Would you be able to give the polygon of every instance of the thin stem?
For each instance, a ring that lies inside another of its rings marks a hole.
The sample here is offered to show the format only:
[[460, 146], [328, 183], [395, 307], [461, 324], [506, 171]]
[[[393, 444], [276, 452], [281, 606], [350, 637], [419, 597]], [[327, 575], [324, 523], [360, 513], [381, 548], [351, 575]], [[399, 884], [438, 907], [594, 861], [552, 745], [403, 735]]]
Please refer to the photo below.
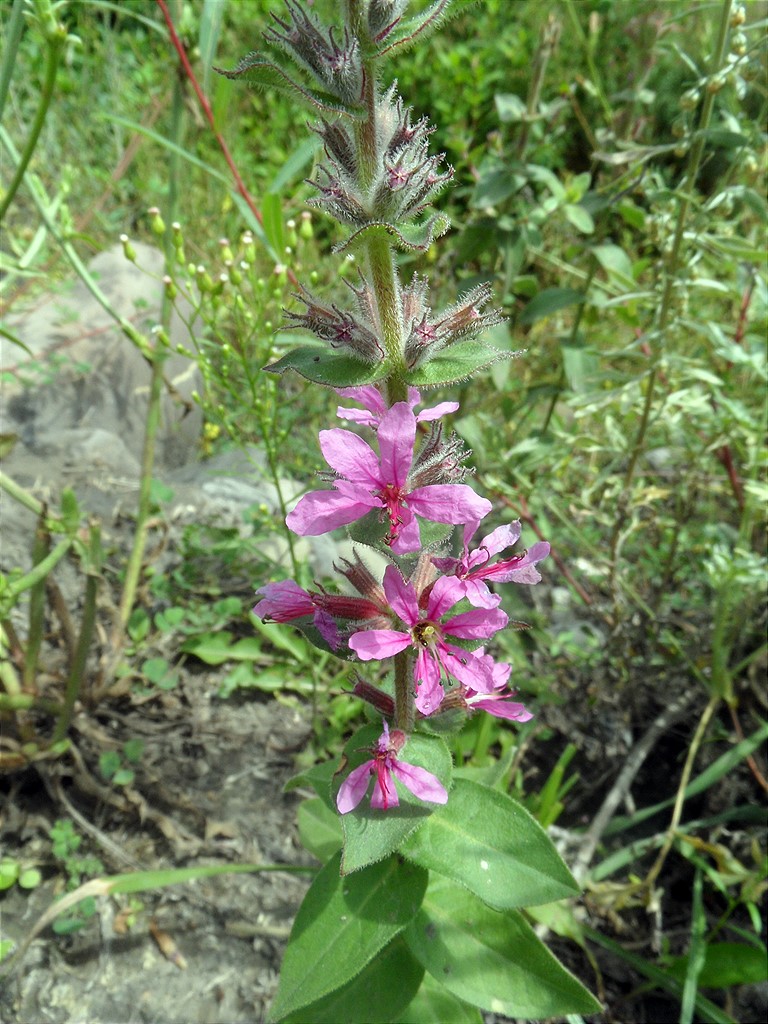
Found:
[[37, 144], [54, 92], [58, 67], [62, 51], [67, 38], [66, 31], [62, 26], [57, 26], [55, 30], [46, 32], [45, 36], [46, 50], [45, 76], [39, 104], [24, 147], [7, 191], [0, 204], [0, 220], [2, 220], [12, 202], [24, 176]]
[[10, 17], [6, 29], [6, 43], [3, 51], [2, 64], [0, 68], [0, 121], [1, 121], [12, 77], [20, 41], [23, 33], [25, 0], [14, 0]]
[[648, 891], [651, 891], [661, 871], [674, 842], [685, 800], [685, 794], [690, 778], [696, 756], [710, 722], [721, 700], [720, 695], [713, 695], [705, 708], [689, 748], [679, 785], [672, 816], [664, 844], [654, 864], [645, 879], [644, 884]]
[[44, 508], [42, 503], [19, 485], [10, 477], [0, 470], [0, 488], [30, 511], [38, 516], [42, 515]]
[[148, 522], [151, 510], [151, 490], [157, 435], [161, 418], [161, 401], [163, 389], [163, 366], [166, 352], [158, 337], [153, 354], [149, 399], [142, 456], [136, 527], [131, 551], [127, 565], [119, 609], [119, 625], [124, 629], [131, 614], [140, 576], [148, 530]]
[[169, 32], [172, 44], [179, 58], [183, 70], [194, 90], [204, 115], [210, 126], [232, 174], [237, 190], [248, 206], [259, 224], [263, 226], [263, 218], [253, 199], [244, 183], [223, 137], [216, 127], [214, 115], [209, 102], [197, 80], [183, 45], [175, 29], [172, 18], [165, 0], [155, 0], [161, 10]]
[[[42, 577], [30, 588], [28, 616], [28, 632], [25, 650], [22, 678], [23, 689], [30, 689], [34, 682], [45, 623], [45, 609], [46, 577]], [[42, 512], [35, 527], [32, 552], [32, 562], [36, 567], [49, 553], [51, 535], [45, 521], [45, 516]]]
[[[658, 370], [664, 348], [665, 336], [672, 312], [674, 291], [681, 260], [685, 225], [704, 151], [707, 133], [714, 105], [715, 90], [706, 89], [698, 129], [690, 151], [686, 176], [678, 191], [678, 212], [671, 250], [664, 269], [665, 276], [656, 329], [652, 332], [651, 367], [647, 382], [640, 422], [630, 455], [623, 482], [623, 493], [610, 542], [612, 577], [615, 571], [618, 540], [627, 516], [629, 492], [644, 445], [653, 406]], [[717, 40], [710, 73], [713, 77], [724, 65], [732, 0], [723, 0]]]
[[[51, 741], [54, 744], [64, 739], [70, 727], [76, 702], [81, 690], [86, 673], [87, 659], [94, 633], [99, 579], [99, 565], [89, 564], [88, 570], [85, 595], [79, 635], [65, 689], [64, 704], [54, 729]], [[91, 542], [90, 546], [92, 554], [98, 552], [100, 545], [100, 530], [94, 523], [91, 527]]]

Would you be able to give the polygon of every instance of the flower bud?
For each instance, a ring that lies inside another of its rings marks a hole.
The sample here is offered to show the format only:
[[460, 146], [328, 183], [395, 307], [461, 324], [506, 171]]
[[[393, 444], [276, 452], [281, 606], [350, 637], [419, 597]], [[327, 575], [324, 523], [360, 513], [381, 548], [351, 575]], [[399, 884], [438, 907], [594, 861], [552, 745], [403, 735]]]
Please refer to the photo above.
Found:
[[130, 261], [135, 263], [136, 259], [136, 252], [129, 239], [128, 235], [123, 233], [118, 237], [122, 245], [125, 257]]
[[163, 221], [158, 207], [152, 207], [147, 212], [150, 219], [150, 226], [152, 233], [159, 237], [165, 233], [166, 227], [164, 221]]

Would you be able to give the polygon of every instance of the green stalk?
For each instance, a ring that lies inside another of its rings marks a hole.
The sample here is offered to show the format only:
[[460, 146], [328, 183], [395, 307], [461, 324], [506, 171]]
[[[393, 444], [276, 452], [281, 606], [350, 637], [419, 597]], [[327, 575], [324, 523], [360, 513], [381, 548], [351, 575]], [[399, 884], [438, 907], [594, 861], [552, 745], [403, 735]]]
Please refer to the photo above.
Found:
[[21, 487], [10, 477], [0, 470], [0, 488], [30, 511], [38, 516], [42, 515], [44, 507], [42, 503], [27, 491]]
[[[407, 384], [405, 378], [404, 344], [400, 285], [393, 248], [386, 234], [374, 232], [366, 239], [365, 246], [385, 353], [392, 366], [392, 370], [386, 382], [388, 404], [407, 400]], [[364, 102], [367, 109], [367, 117], [355, 125], [360, 178], [359, 183], [362, 189], [370, 188], [379, 166], [378, 142], [376, 130], [376, 114], [379, 97], [378, 76], [375, 58], [366, 58], [363, 62], [366, 86]], [[415, 724], [415, 710], [410, 652], [404, 651], [394, 657], [395, 687], [395, 726], [406, 733], [412, 732]], [[359, 38], [362, 52], [366, 51], [368, 41], [364, 33], [362, 14], [363, 9], [359, 0], [345, 0], [348, 29]]]
[[[659, 366], [664, 350], [665, 333], [668, 327], [673, 305], [674, 287], [682, 261], [683, 238], [687, 217], [706, 144], [706, 133], [710, 123], [715, 99], [715, 90], [706, 89], [698, 129], [690, 151], [685, 179], [678, 189], [678, 210], [672, 246], [665, 268], [665, 279], [656, 328], [649, 340], [651, 347], [651, 365], [640, 422], [623, 481], [623, 492], [610, 543], [612, 576], [615, 571], [618, 539], [627, 516], [626, 508], [638, 461], [643, 451], [652, 411]], [[732, 0], [723, 0], [717, 39], [710, 72], [712, 77], [722, 69], [725, 60]]]
[[66, 685], [64, 702], [52, 735], [51, 744], [55, 744], [64, 739], [69, 729], [74, 712], [75, 704], [80, 693], [86, 675], [87, 659], [93, 638], [96, 616], [97, 598], [100, 575], [100, 531], [98, 525], [92, 524], [90, 530], [89, 561], [87, 572], [85, 595], [80, 630]]
[[[24, 663], [22, 675], [22, 685], [24, 689], [31, 689], [33, 685], [45, 626], [46, 576], [36, 581], [30, 589], [29, 600], [29, 620], [27, 641], [24, 654]], [[32, 555], [33, 566], [38, 565], [50, 551], [50, 533], [45, 521], [45, 516], [41, 513], [36, 526], [33, 540]]]
[[61, 540], [51, 552], [22, 577], [15, 579], [9, 583], [5, 590], [4, 597], [12, 601], [25, 591], [33, 587], [40, 582], [44, 583], [45, 579], [71, 547], [73, 542], [71, 538], [66, 538]]
[[[163, 387], [163, 366], [167, 352], [162, 338], [167, 338], [172, 311], [172, 302], [164, 289], [161, 313], [162, 331], [157, 337], [150, 357], [151, 375], [142, 457], [136, 528], [126, 570], [119, 612], [119, 621], [124, 630], [130, 617], [138, 588], [148, 532], [148, 522], [151, 512], [151, 489], [155, 460], [157, 435], [161, 422], [161, 403]], [[183, 138], [184, 118], [184, 100], [180, 78], [176, 75], [174, 82], [170, 137], [172, 143], [179, 149]], [[175, 221], [180, 160], [177, 152], [172, 152], [169, 168], [168, 204], [166, 210], [167, 224]], [[166, 231], [166, 271], [172, 258], [172, 246], [170, 234]]]
[[23, 33], [24, 21], [23, 14], [26, 0], [14, 0], [6, 31], [6, 42], [0, 67], [0, 121], [1, 121], [12, 77], [20, 41]]
[[66, 28], [57, 24], [55, 29], [48, 28], [45, 32], [46, 56], [45, 72], [40, 101], [23, 150], [5, 196], [0, 203], [0, 220], [2, 220], [18, 190], [37, 144], [54, 92], [58, 67], [62, 51], [67, 38]]
[[688, 786], [694, 763], [709, 724], [720, 702], [720, 696], [715, 694], [710, 699], [705, 708], [689, 748], [678, 788], [672, 816], [664, 844], [655, 862], [644, 881], [645, 888], [651, 892], [672, 847], [682, 814], [683, 807], [685, 800], [685, 792]]
[[411, 653], [407, 650], [394, 655], [395, 689], [395, 707], [394, 726], [407, 734], [412, 733], [415, 722], [415, 705], [413, 695]]
[[140, 481], [135, 533], [126, 569], [119, 609], [119, 623], [124, 630], [130, 617], [138, 586], [146, 543], [151, 507], [151, 488], [155, 457], [157, 435], [161, 419], [161, 401], [163, 389], [163, 367], [165, 356], [164, 346], [158, 337], [154, 348], [149, 398], [142, 455]]

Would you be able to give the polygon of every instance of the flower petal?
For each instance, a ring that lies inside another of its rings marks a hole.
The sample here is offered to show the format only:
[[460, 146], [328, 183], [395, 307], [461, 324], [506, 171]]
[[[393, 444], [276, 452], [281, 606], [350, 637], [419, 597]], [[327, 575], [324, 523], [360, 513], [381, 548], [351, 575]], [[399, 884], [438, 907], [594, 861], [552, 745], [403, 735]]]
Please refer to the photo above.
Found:
[[404, 580], [398, 568], [393, 565], [388, 565], [385, 570], [383, 578], [383, 587], [388, 603], [397, 616], [409, 626], [413, 626], [420, 618], [415, 588]]
[[327, 462], [334, 470], [354, 483], [363, 484], [371, 489], [381, 487], [379, 461], [373, 449], [355, 433], [341, 428], [319, 431], [320, 447]]
[[480, 608], [458, 614], [445, 622], [443, 626], [446, 633], [464, 639], [486, 639], [505, 627], [509, 620], [505, 612], [498, 608]]
[[356, 652], [359, 658], [364, 661], [381, 659], [395, 655], [408, 647], [412, 642], [409, 634], [391, 630], [374, 630], [360, 630], [351, 636], [348, 642], [349, 647]]
[[370, 802], [371, 808], [383, 810], [399, 806], [399, 799], [389, 767], [379, 764], [375, 773], [375, 780]]
[[456, 525], [484, 517], [493, 509], [490, 501], [477, 495], [468, 484], [433, 484], [417, 488], [408, 495], [408, 505], [417, 514], [430, 521]]
[[290, 530], [300, 536], [315, 536], [320, 535], [355, 521], [368, 513], [370, 506], [358, 502], [334, 489], [310, 492], [301, 498], [295, 507], [286, 517], [286, 524]]
[[400, 402], [392, 406], [381, 420], [377, 435], [379, 443], [381, 464], [380, 469], [381, 486], [389, 484], [404, 487], [412, 463], [416, 429], [416, 418], [408, 403]]
[[352, 770], [346, 779], [341, 783], [336, 799], [337, 808], [341, 814], [349, 813], [361, 802], [368, 788], [373, 767], [375, 762], [370, 760]]
[[427, 618], [435, 620], [440, 618], [464, 596], [464, 583], [455, 576], [441, 576], [435, 582], [430, 592], [427, 604]]
[[448, 792], [436, 776], [425, 769], [420, 767], [397, 761], [392, 766], [392, 772], [401, 783], [414, 795], [418, 798], [425, 801], [444, 805], [448, 799]]
[[496, 717], [525, 723], [533, 718], [532, 713], [527, 710], [523, 704], [516, 702], [506, 702], [503, 697], [482, 697], [476, 700], [468, 700], [467, 702], [472, 709], [480, 709]]
[[400, 511], [400, 523], [397, 534], [391, 545], [391, 550], [398, 555], [419, 551], [421, 547], [421, 542], [419, 526], [413, 513], [405, 506], [401, 504]]
[[253, 609], [254, 614], [263, 620], [269, 618], [276, 622], [283, 622], [314, 613], [314, 606], [311, 596], [292, 580], [286, 580], [275, 583], [270, 583], [257, 590], [257, 594], [265, 595]]
[[455, 402], [444, 402], [432, 407], [424, 410], [416, 415], [417, 422], [423, 422], [432, 421], [450, 413], [455, 412], [459, 407], [459, 403]]
[[518, 520], [510, 524], [499, 527], [486, 536], [481, 542], [479, 547], [485, 549], [491, 557], [492, 556], [509, 547], [513, 546], [519, 539], [522, 527], [520, 521]]

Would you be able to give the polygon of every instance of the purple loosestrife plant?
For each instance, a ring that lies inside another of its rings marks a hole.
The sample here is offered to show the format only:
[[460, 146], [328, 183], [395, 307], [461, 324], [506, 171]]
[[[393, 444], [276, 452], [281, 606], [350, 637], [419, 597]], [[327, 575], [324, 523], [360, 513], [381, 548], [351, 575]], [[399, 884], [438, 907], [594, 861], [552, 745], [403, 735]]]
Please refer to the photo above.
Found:
[[[423, 389], [454, 384], [512, 354], [489, 346], [481, 334], [504, 319], [489, 307], [492, 287], [480, 283], [442, 313], [433, 313], [424, 276], [402, 282], [395, 253], [425, 251], [447, 228], [447, 220], [429, 204], [452, 177], [429, 147], [430, 129], [381, 78], [382, 63], [400, 50], [424, 41], [456, 4], [446, 0], [341, 0], [339, 25], [325, 26], [297, 0], [283, 0], [263, 38], [269, 52], [248, 54], [228, 76], [287, 90], [313, 110], [325, 155], [313, 179], [313, 204], [350, 229], [337, 252], [354, 252], [363, 269], [345, 304], [323, 301], [300, 285], [301, 312], [286, 311], [287, 325], [315, 335], [321, 345], [298, 345], [265, 369], [277, 374], [292, 370], [363, 408], [338, 407], [337, 415], [356, 427], [321, 430], [318, 443], [328, 465], [327, 486], [304, 495], [286, 519], [296, 534], [311, 537], [348, 526], [359, 546], [352, 561], [339, 560], [339, 592], [303, 588], [290, 579], [262, 585], [254, 612], [264, 621], [294, 624], [319, 648], [361, 664], [354, 691], [377, 711], [377, 722], [352, 736], [338, 762], [310, 770], [296, 781], [317, 791], [307, 813], [323, 824], [323, 840], [308, 845], [325, 862], [300, 908], [284, 959], [271, 1019], [357, 1021], [438, 1019], [446, 1014], [479, 1021], [479, 1008], [527, 1019], [597, 1011], [598, 1003], [551, 955], [521, 915], [519, 908], [575, 895], [578, 888], [541, 826], [502, 789], [454, 771], [444, 735], [477, 712], [522, 724], [533, 716], [508, 687], [512, 666], [495, 660], [487, 645], [509, 621], [492, 586], [501, 583], [536, 584], [550, 545], [540, 542], [515, 554], [521, 524], [497, 525], [470, 551], [470, 543], [493, 507], [468, 481], [467, 451], [442, 421], [459, 407], [454, 401], [423, 407]], [[377, 576], [365, 561], [370, 547], [384, 555], [385, 571]], [[451, 533], [461, 526], [464, 548], [458, 558], [450, 554]]]

